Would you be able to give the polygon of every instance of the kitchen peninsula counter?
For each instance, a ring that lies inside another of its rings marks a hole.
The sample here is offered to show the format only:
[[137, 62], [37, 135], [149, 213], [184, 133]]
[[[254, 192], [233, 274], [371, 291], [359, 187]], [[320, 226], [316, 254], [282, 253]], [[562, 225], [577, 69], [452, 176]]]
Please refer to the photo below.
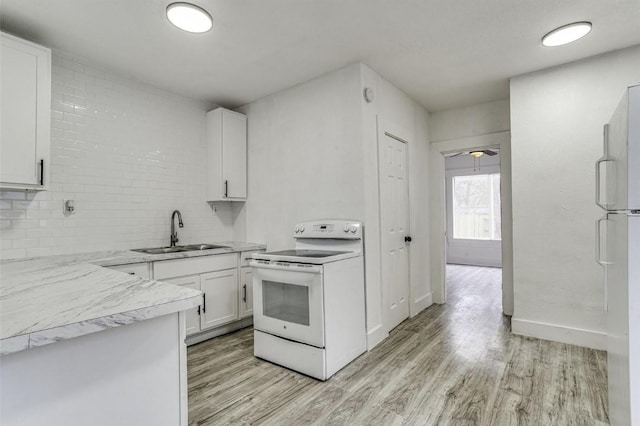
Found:
[[226, 248], [152, 255], [125, 250], [0, 261], [0, 366], [2, 370], [0, 377], [0, 424], [8, 426], [34, 424], [90, 424], [100, 426], [119, 424], [187, 425], [187, 394], [186, 311], [202, 303], [202, 293], [197, 290], [154, 280], [109, 268], [124, 265], [256, 250], [263, 249], [263, 245], [227, 242]]
[[263, 249], [265, 245], [237, 242], [215, 243], [228, 246], [224, 248], [152, 255], [127, 250], [98, 252], [0, 261], [0, 354], [5, 355], [123, 325], [193, 308], [202, 302], [201, 291], [147, 279], [110, 269], [104, 267], [229, 253]]

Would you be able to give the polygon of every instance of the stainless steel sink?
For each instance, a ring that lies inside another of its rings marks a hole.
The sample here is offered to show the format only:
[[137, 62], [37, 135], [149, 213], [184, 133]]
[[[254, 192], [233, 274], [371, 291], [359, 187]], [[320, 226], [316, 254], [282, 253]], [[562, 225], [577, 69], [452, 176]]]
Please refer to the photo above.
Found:
[[162, 254], [188, 251], [182, 247], [156, 247], [158, 248], [153, 248], [133, 249], [132, 251], [140, 252], [150, 254]]
[[142, 249], [133, 249], [132, 251], [140, 252], [150, 254], [162, 254], [180, 252], [205, 250], [221, 248], [228, 248], [228, 246], [223, 245], [201, 244], [195, 244], [193, 245], [189, 245], [169, 247], [144, 248]]
[[184, 248], [186, 251], [201, 250], [215, 249], [222, 248], [228, 248], [228, 246], [223, 245], [201, 244], [196, 244], [192, 245], [178, 246]]

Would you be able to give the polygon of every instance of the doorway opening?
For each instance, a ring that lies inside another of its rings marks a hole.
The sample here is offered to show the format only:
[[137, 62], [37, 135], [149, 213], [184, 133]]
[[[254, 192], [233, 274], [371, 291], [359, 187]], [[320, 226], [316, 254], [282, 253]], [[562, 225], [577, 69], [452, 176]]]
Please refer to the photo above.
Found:
[[[460, 297], [469, 297], [476, 301], [484, 298], [488, 303], [496, 298], [501, 299], [502, 235], [501, 167], [499, 147], [466, 150], [444, 154], [445, 170], [445, 255], [446, 271], [445, 288], [448, 302], [458, 305]], [[466, 275], [476, 279], [463, 279]]]

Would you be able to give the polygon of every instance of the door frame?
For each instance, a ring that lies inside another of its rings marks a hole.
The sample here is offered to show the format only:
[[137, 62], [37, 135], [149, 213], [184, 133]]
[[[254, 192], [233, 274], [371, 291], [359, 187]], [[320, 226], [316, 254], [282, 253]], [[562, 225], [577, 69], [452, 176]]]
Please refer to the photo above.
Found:
[[[382, 203], [381, 164], [380, 148], [384, 137], [388, 136], [402, 143], [406, 144], [405, 159], [406, 168], [407, 214], [407, 233], [411, 235], [411, 206], [410, 189], [409, 150], [411, 138], [411, 133], [409, 130], [383, 119], [377, 115], [377, 165], [378, 219], [379, 239], [378, 244], [380, 260], [379, 270], [381, 285], [382, 325], [385, 333], [387, 334], [391, 331], [389, 328], [389, 317], [387, 308], [388, 302], [388, 289], [384, 281], [383, 267], [382, 263], [384, 258], [383, 253]], [[413, 299], [410, 270], [411, 272], [410, 243], [407, 247], [407, 287], [408, 319], [414, 315]]]
[[512, 217], [511, 188], [511, 148], [510, 144], [511, 136], [510, 131], [504, 131], [489, 134], [431, 143], [430, 176], [430, 200], [431, 262], [431, 279], [434, 303], [446, 303], [446, 235], [445, 172], [444, 155], [454, 152], [467, 151], [482, 149], [500, 148], [502, 231], [502, 306], [504, 315], [512, 315], [514, 311]]

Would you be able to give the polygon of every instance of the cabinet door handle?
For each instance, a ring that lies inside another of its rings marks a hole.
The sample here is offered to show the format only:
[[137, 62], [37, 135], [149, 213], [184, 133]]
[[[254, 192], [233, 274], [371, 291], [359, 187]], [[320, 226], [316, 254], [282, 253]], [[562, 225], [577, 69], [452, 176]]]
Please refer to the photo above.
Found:
[[225, 180], [224, 183], [225, 189], [224, 193], [224, 197], [227, 198], [228, 196], [228, 180]]
[[44, 186], [44, 159], [41, 159], [40, 162], [40, 185], [43, 186]]
[[197, 313], [200, 317], [201, 313], [201, 306], [199, 305], [197, 309]]
[[206, 312], [206, 293], [203, 294], [203, 298], [202, 313], [205, 314]]
[[246, 304], [247, 298], [247, 286], [245, 283], [243, 286], [243, 302], [245, 302]]

